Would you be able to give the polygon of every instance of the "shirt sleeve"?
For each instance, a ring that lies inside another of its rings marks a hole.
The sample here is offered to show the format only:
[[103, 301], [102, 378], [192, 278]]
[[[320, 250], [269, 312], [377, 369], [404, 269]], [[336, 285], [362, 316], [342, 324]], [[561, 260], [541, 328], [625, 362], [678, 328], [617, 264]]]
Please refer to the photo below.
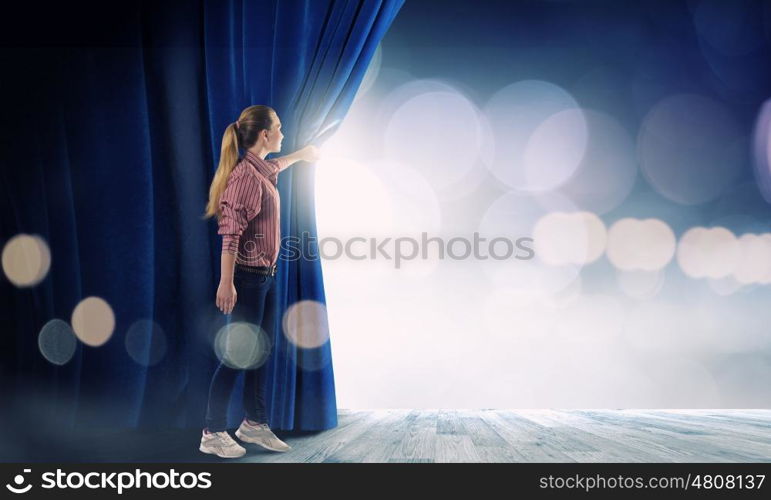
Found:
[[278, 182], [278, 174], [283, 170], [288, 167], [288, 161], [282, 157], [266, 160], [266, 163], [273, 169], [267, 177], [272, 184], [276, 186]]
[[275, 170], [275, 175], [288, 167], [288, 160], [283, 157], [278, 157], [271, 159], [267, 160], [268, 163], [272, 164]]
[[229, 180], [227, 186], [220, 199], [219, 204], [221, 215], [218, 221], [218, 234], [223, 236], [222, 252], [237, 254], [240, 237], [248, 224], [260, 211], [262, 194], [262, 186], [259, 180], [250, 175], [242, 175]]

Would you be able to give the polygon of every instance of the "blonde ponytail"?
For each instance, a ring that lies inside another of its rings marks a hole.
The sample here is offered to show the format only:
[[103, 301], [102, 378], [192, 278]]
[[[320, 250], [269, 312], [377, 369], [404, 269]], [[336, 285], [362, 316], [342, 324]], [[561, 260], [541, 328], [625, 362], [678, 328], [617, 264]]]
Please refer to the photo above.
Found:
[[219, 217], [219, 200], [226, 187], [228, 178], [238, 161], [238, 144], [236, 127], [235, 123], [231, 123], [227, 128], [223, 136], [220, 159], [219, 164], [209, 190], [209, 198], [203, 219], [207, 219], [215, 216]]

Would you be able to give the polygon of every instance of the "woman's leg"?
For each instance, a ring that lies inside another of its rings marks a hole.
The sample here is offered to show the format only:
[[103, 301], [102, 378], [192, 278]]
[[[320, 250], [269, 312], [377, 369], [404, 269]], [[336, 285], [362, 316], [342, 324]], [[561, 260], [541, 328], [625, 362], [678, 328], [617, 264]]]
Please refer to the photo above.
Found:
[[[268, 288], [264, 283], [260, 283], [262, 277], [255, 274], [245, 275], [248, 274], [236, 268], [234, 272], [234, 284], [238, 294], [236, 303], [231, 313], [228, 323], [243, 321], [258, 325], [262, 323], [265, 296]], [[231, 367], [221, 361], [213, 375], [210, 385], [205, 424], [210, 432], [217, 432], [226, 430], [226, 423], [227, 409], [232, 391], [236, 378], [242, 370]]]
[[267, 277], [264, 302], [262, 307], [263, 313], [261, 320], [258, 324], [266, 334], [265, 339], [268, 343], [266, 354], [263, 358], [263, 362], [256, 368], [246, 371], [243, 389], [243, 404], [246, 416], [250, 421], [258, 423], [268, 423], [265, 401], [265, 376], [268, 364], [267, 359], [272, 353], [274, 342], [272, 325], [274, 316], [273, 311], [275, 296], [274, 277]]
[[210, 384], [208, 402], [205, 421], [206, 427], [209, 432], [218, 432], [226, 430], [226, 413], [229, 400], [235, 380], [240, 371], [229, 367], [221, 362], [214, 373]]

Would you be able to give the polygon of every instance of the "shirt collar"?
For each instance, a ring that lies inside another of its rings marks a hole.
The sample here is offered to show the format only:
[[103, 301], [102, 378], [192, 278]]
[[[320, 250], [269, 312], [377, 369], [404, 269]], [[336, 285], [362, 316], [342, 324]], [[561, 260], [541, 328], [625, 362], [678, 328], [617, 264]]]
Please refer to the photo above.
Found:
[[277, 169], [274, 164], [258, 157], [258, 156], [247, 150], [244, 156], [244, 158], [252, 164], [260, 173], [266, 177], [270, 177], [276, 173]]

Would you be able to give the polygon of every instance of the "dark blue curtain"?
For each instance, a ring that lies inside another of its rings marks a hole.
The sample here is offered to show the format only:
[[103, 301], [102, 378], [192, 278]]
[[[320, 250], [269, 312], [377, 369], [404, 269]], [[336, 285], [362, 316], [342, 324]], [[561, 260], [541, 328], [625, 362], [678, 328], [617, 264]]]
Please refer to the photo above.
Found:
[[[4, 75], [0, 83], [3, 110], [1, 225], [3, 244], [18, 233], [40, 234], [50, 246], [53, 264], [45, 280], [33, 288], [19, 289], [2, 278], [2, 371], [4, 410], [17, 423], [54, 419], [60, 425], [126, 427], [202, 427], [210, 377], [217, 363], [211, 343], [226, 319], [215, 307], [214, 298], [219, 276], [221, 242], [214, 220], [201, 220], [225, 127], [249, 104], [269, 104], [280, 114], [285, 134], [282, 155], [305, 145], [321, 131], [333, 132], [348, 109], [376, 48], [404, 0], [363, 1], [325, 0], [288, 1], [214, 0], [198, 2], [121, 2], [111, 6], [102, 23], [48, 19], [47, 31], [70, 41], [56, 46], [4, 47], [0, 52]], [[269, 365], [267, 404], [272, 428], [288, 430], [323, 430], [338, 424], [330, 344], [298, 353], [277, 329], [279, 343]], [[112, 338], [99, 348], [79, 344], [73, 359], [62, 367], [51, 364], [40, 353], [36, 338], [42, 326], [54, 317], [69, 322], [74, 307], [87, 296], [100, 296], [111, 305], [117, 320]], [[315, 235], [314, 165], [299, 163], [280, 174], [282, 236]], [[279, 330], [285, 309], [301, 299], [326, 302], [319, 260], [281, 261], [274, 321]], [[145, 368], [129, 358], [123, 339], [129, 327], [140, 319], [154, 319], [166, 339], [165, 355], [159, 363]], [[240, 399], [234, 393], [228, 423], [235, 426], [241, 417]]]

